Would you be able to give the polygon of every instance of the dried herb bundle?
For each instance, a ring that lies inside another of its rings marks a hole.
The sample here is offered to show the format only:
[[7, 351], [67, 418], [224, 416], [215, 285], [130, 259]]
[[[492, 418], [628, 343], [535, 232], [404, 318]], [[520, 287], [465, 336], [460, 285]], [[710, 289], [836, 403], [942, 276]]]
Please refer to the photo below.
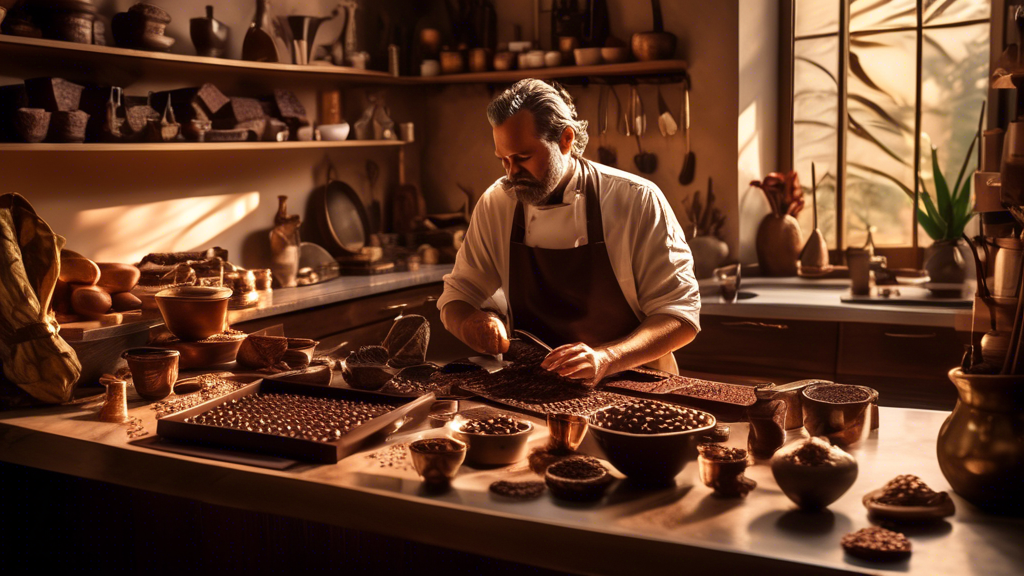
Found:
[[715, 206], [712, 178], [708, 177], [708, 189], [706, 201], [702, 202], [699, 190], [683, 202], [684, 211], [690, 221], [693, 233], [689, 237], [710, 236], [718, 237], [727, 217]]
[[776, 172], [770, 173], [761, 181], [752, 181], [750, 185], [760, 188], [764, 193], [775, 216], [780, 218], [786, 215], [797, 216], [804, 207], [804, 194], [799, 182], [798, 174], [794, 171], [786, 173], [780, 173]]

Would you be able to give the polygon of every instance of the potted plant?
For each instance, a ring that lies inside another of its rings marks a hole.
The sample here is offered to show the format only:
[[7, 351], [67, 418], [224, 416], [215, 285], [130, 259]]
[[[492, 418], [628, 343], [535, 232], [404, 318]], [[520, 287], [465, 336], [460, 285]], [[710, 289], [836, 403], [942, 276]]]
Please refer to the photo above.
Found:
[[785, 173], [770, 173], [761, 181], [752, 181], [750, 185], [760, 188], [764, 193], [771, 207], [771, 213], [765, 216], [759, 226], [756, 238], [756, 249], [761, 273], [766, 276], [795, 276], [797, 272], [797, 264], [803, 244], [801, 229], [796, 217], [804, 206], [804, 196], [796, 171]]
[[966, 263], [960, 250], [960, 245], [966, 226], [973, 216], [970, 189], [970, 178], [965, 178], [966, 170], [978, 137], [977, 132], [969, 148], [954, 185], [951, 189], [939, 166], [937, 148], [933, 146], [931, 152], [934, 183], [934, 199], [922, 180], [921, 185], [922, 190], [920, 195], [924, 209], [917, 208], [917, 221], [934, 242], [927, 250], [924, 267], [934, 284], [958, 284], [964, 282], [966, 275]]
[[706, 201], [702, 201], [700, 191], [696, 191], [689, 199], [683, 201], [683, 207], [690, 223], [687, 231], [688, 243], [693, 255], [695, 276], [699, 279], [711, 277], [714, 269], [722, 265], [729, 254], [729, 247], [720, 237], [721, 229], [725, 222], [726, 217], [715, 205], [715, 197], [713, 191], [712, 180], [709, 176]]

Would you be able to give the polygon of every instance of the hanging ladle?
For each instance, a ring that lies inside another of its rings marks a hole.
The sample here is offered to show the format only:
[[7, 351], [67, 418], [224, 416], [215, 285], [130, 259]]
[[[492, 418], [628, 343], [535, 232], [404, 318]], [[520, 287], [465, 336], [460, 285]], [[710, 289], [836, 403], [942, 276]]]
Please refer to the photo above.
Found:
[[[606, 134], [608, 127], [608, 92], [610, 89], [614, 95], [614, 89], [609, 86], [602, 85], [600, 89], [598, 108], [598, 129], [600, 140], [600, 145], [598, 149], [598, 158], [600, 163], [605, 165], [614, 167], [617, 163], [617, 153], [615, 149], [607, 145]], [[618, 116], [619, 111], [615, 112]]]

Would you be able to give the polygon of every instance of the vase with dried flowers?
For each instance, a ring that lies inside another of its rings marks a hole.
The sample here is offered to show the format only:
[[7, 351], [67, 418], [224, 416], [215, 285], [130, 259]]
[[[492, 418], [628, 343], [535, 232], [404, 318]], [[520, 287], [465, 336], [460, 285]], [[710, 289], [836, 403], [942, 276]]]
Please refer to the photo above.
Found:
[[765, 216], [759, 226], [756, 238], [756, 249], [761, 273], [766, 276], [793, 276], [797, 274], [797, 264], [803, 244], [802, 232], [796, 217], [804, 206], [804, 196], [796, 171], [785, 173], [770, 172], [762, 181], [752, 181], [751, 185], [762, 189], [771, 208], [771, 213]]
[[699, 279], [712, 277], [714, 269], [722, 265], [729, 256], [729, 246], [719, 237], [726, 218], [716, 205], [712, 180], [709, 176], [706, 200], [702, 201], [700, 191], [696, 191], [693, 195], [683, 201], [684, 212], [688, 217], [689, 225], [686, 231], [689, 246], [693, 255], [695, 276]]

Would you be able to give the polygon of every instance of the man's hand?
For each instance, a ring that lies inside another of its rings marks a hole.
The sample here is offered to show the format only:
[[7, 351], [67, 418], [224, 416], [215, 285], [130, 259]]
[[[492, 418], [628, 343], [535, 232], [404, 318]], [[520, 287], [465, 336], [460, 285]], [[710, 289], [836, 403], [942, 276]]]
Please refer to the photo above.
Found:
[[461, 333], [463, 342], [476, 351], [485, 354], [500, 354], [508, 351], [510, 344], [505, 327], [499, 318], [489, 312], [476, 311], [464, 320], [461, 327]]
[[604, 348], [595, 349], [583, 343], [575, 343], [561, 346], [551, 351], [541, 363], [541, 367], [564, 377], [583, 380], [586, 386], [595, 386], [606, 376], [613, 361], [611, 354]]

